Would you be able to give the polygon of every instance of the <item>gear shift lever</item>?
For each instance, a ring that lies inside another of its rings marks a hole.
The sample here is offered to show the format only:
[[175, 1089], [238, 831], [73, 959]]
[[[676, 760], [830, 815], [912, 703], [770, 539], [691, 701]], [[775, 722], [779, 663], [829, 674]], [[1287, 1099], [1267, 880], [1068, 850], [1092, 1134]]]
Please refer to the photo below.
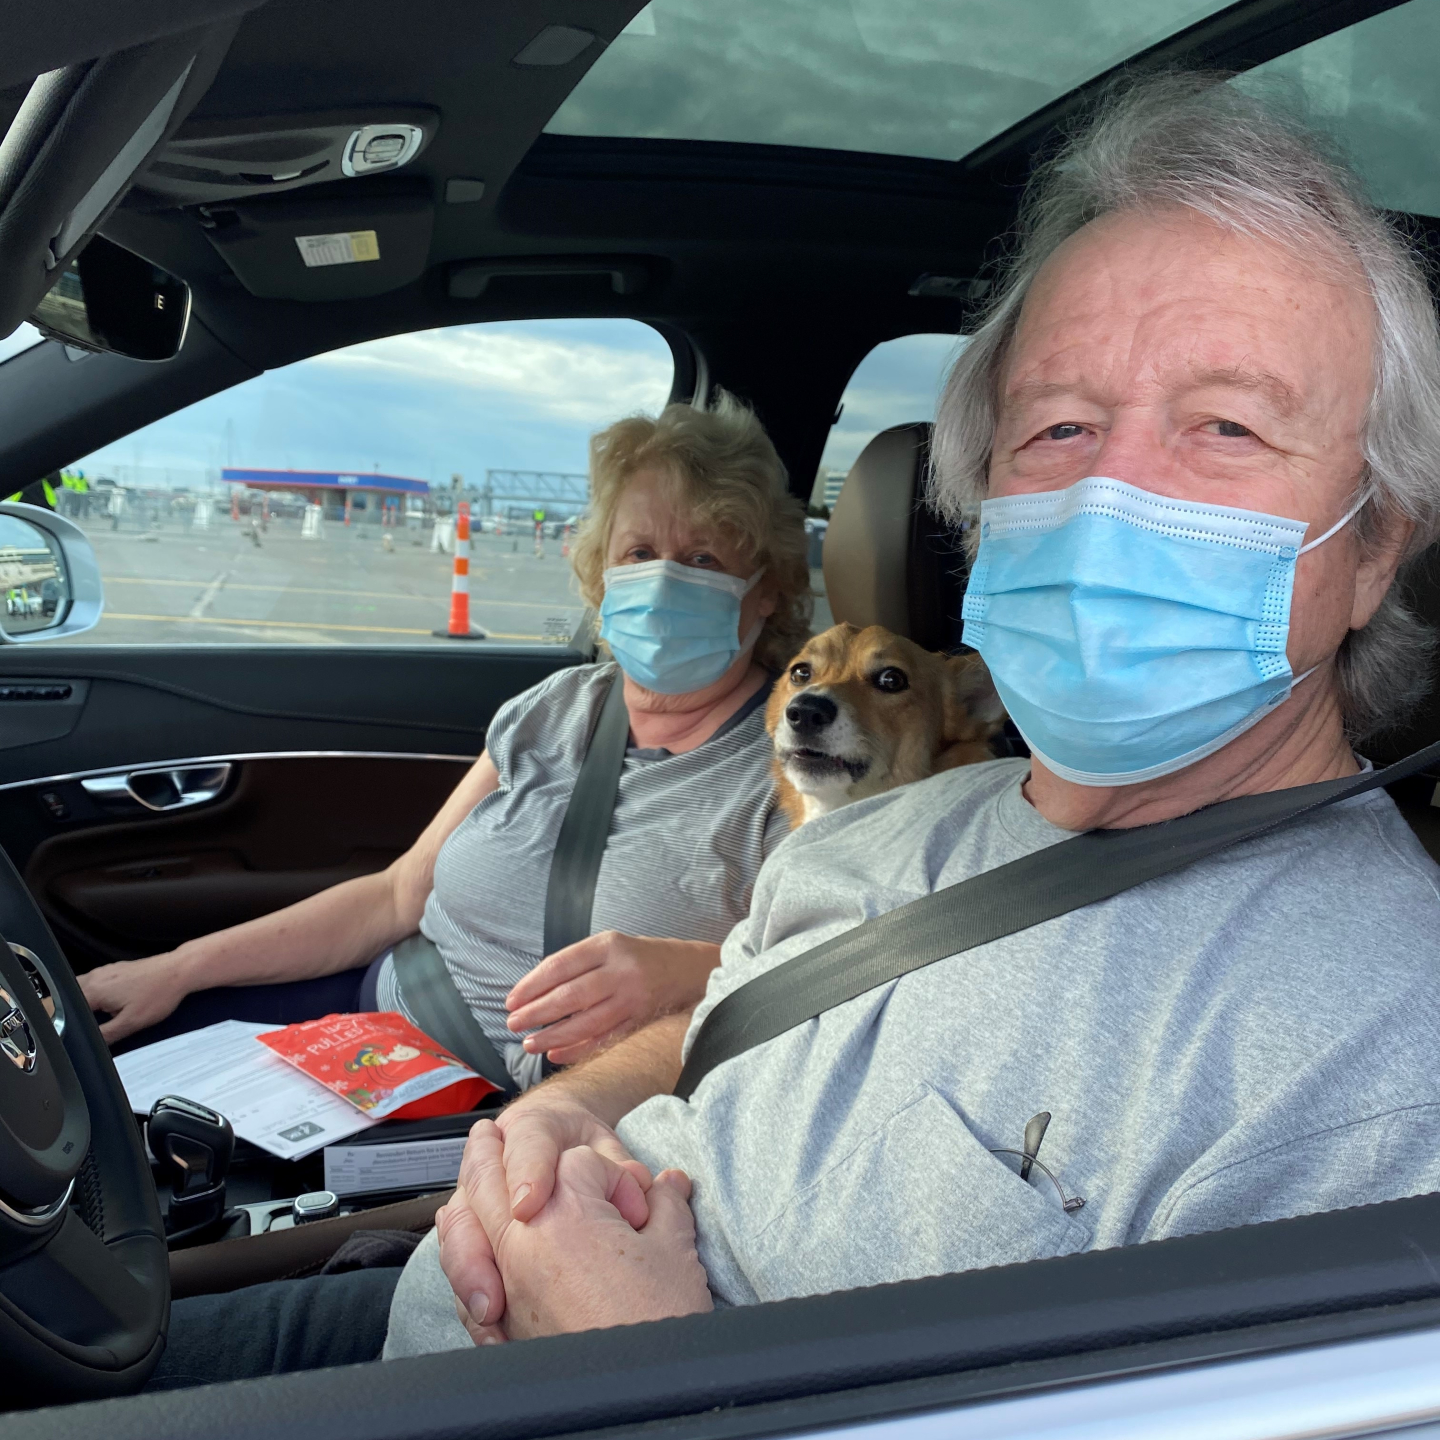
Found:
[[234, 1147], [234, 1135], [230, 1123], [223, 1116], [205, 1106], [175, 1095], [159, 1098], [148, 1116], [148, 1143], [173, 1191], [167, 1221], [167, 1233], [173, 1238], [184, 1232], [193, 1232], [220, 1219], [225, 1211], [225, 1182]]

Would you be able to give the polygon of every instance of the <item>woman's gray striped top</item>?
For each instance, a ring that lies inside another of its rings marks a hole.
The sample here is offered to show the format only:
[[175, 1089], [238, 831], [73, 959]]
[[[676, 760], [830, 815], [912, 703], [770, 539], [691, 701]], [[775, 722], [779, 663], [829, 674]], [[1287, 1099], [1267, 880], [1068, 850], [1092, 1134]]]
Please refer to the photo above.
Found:
[[[499, 773], [499, 786], [462, 821], [440, 850], [420, 930], [436, 945], [485, 1033], [515, 1071], [523, 1053], [505, 1024], [504, 999], [510, 988], [543, 958], [543, 918], [550, 863], [586, 743], [616, 669], [612, 662], [564, 669], [502, 706], [488, 729], [485, 746]], [[764, 723], [763, 692], [700, 747], [684, 754], [630, 749], [627, 754], [596, 888], [591, 933], [611, 929], [638, 935], [720, 942], [747, 913], [760, 863], [790, 831], [787, 819], [777, 808]], [[379, 1008], [406, 1011], [391, 961], [378, 976]]]

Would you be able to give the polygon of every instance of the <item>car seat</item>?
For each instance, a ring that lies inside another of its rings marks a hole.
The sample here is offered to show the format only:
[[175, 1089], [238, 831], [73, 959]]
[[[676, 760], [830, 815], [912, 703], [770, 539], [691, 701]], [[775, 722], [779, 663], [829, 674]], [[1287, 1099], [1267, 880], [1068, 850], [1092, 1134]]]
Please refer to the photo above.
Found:
[[961, 607], [968, 568], [960, 536], [923, 499], [929, 461], [931, 425], [913, 422], [881, 431], [860, 453], [842, 485], [824, 538], [823, 565], [828, 603], [835, 620], [860, 626], [881, 625], [931, 650], [955, 651], [961, 648]]
[[[1377, 767], [1392, 763], [1440, 739], [1440, 663], [1433, 665], [1431, 690], [1402, 725], [1364, 741], [1359, 748]], [[1440, 766], [1388, 788], [1409, 824], [1434, 859], [1440, 862]], [[1409, 577], [1408, 598], [1413, 609], [1430, 625], [1440, 631], [1440, 544], [1429, 550]]]

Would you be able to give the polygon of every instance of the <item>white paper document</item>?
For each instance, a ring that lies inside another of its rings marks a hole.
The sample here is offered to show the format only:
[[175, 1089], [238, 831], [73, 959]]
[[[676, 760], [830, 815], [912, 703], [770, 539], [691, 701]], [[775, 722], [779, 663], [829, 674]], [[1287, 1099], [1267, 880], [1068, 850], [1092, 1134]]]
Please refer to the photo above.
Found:
[[450, 1138], [356, 1145], [329, 1145], [324, 1154], [325, 1188], [341, 1196], [396, 1189], [443, 1188], [454, 1184], [458, 1177], [467, 1136]]
[[283, 1159], [298, 1159], [378, 1123], [259, 1043], [254, 1037], [282, 1026], [230, 1020], [167, 1039], [117, 1057], [115, 1063], [133, 1111], [147, 1115], [156, 1100], [168, 1094], [185, 1097], [217, 1111], [229, 1120], [236, 1135]]

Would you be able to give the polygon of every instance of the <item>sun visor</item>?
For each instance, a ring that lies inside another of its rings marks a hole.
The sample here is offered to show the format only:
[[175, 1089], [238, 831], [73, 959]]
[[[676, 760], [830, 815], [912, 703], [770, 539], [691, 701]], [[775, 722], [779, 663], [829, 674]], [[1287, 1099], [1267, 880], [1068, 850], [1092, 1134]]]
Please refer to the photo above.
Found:
[[395, 290], [421, 277], [427, 265], [434, 212], [427, 184], [413, 188], [369, 191], [363, 196], [339, 198], [317, 196], [260, 200], [222, 207], [203, 207], [208, 237], [249, 293], [261, 298], [319, 301], [364, 298]]

